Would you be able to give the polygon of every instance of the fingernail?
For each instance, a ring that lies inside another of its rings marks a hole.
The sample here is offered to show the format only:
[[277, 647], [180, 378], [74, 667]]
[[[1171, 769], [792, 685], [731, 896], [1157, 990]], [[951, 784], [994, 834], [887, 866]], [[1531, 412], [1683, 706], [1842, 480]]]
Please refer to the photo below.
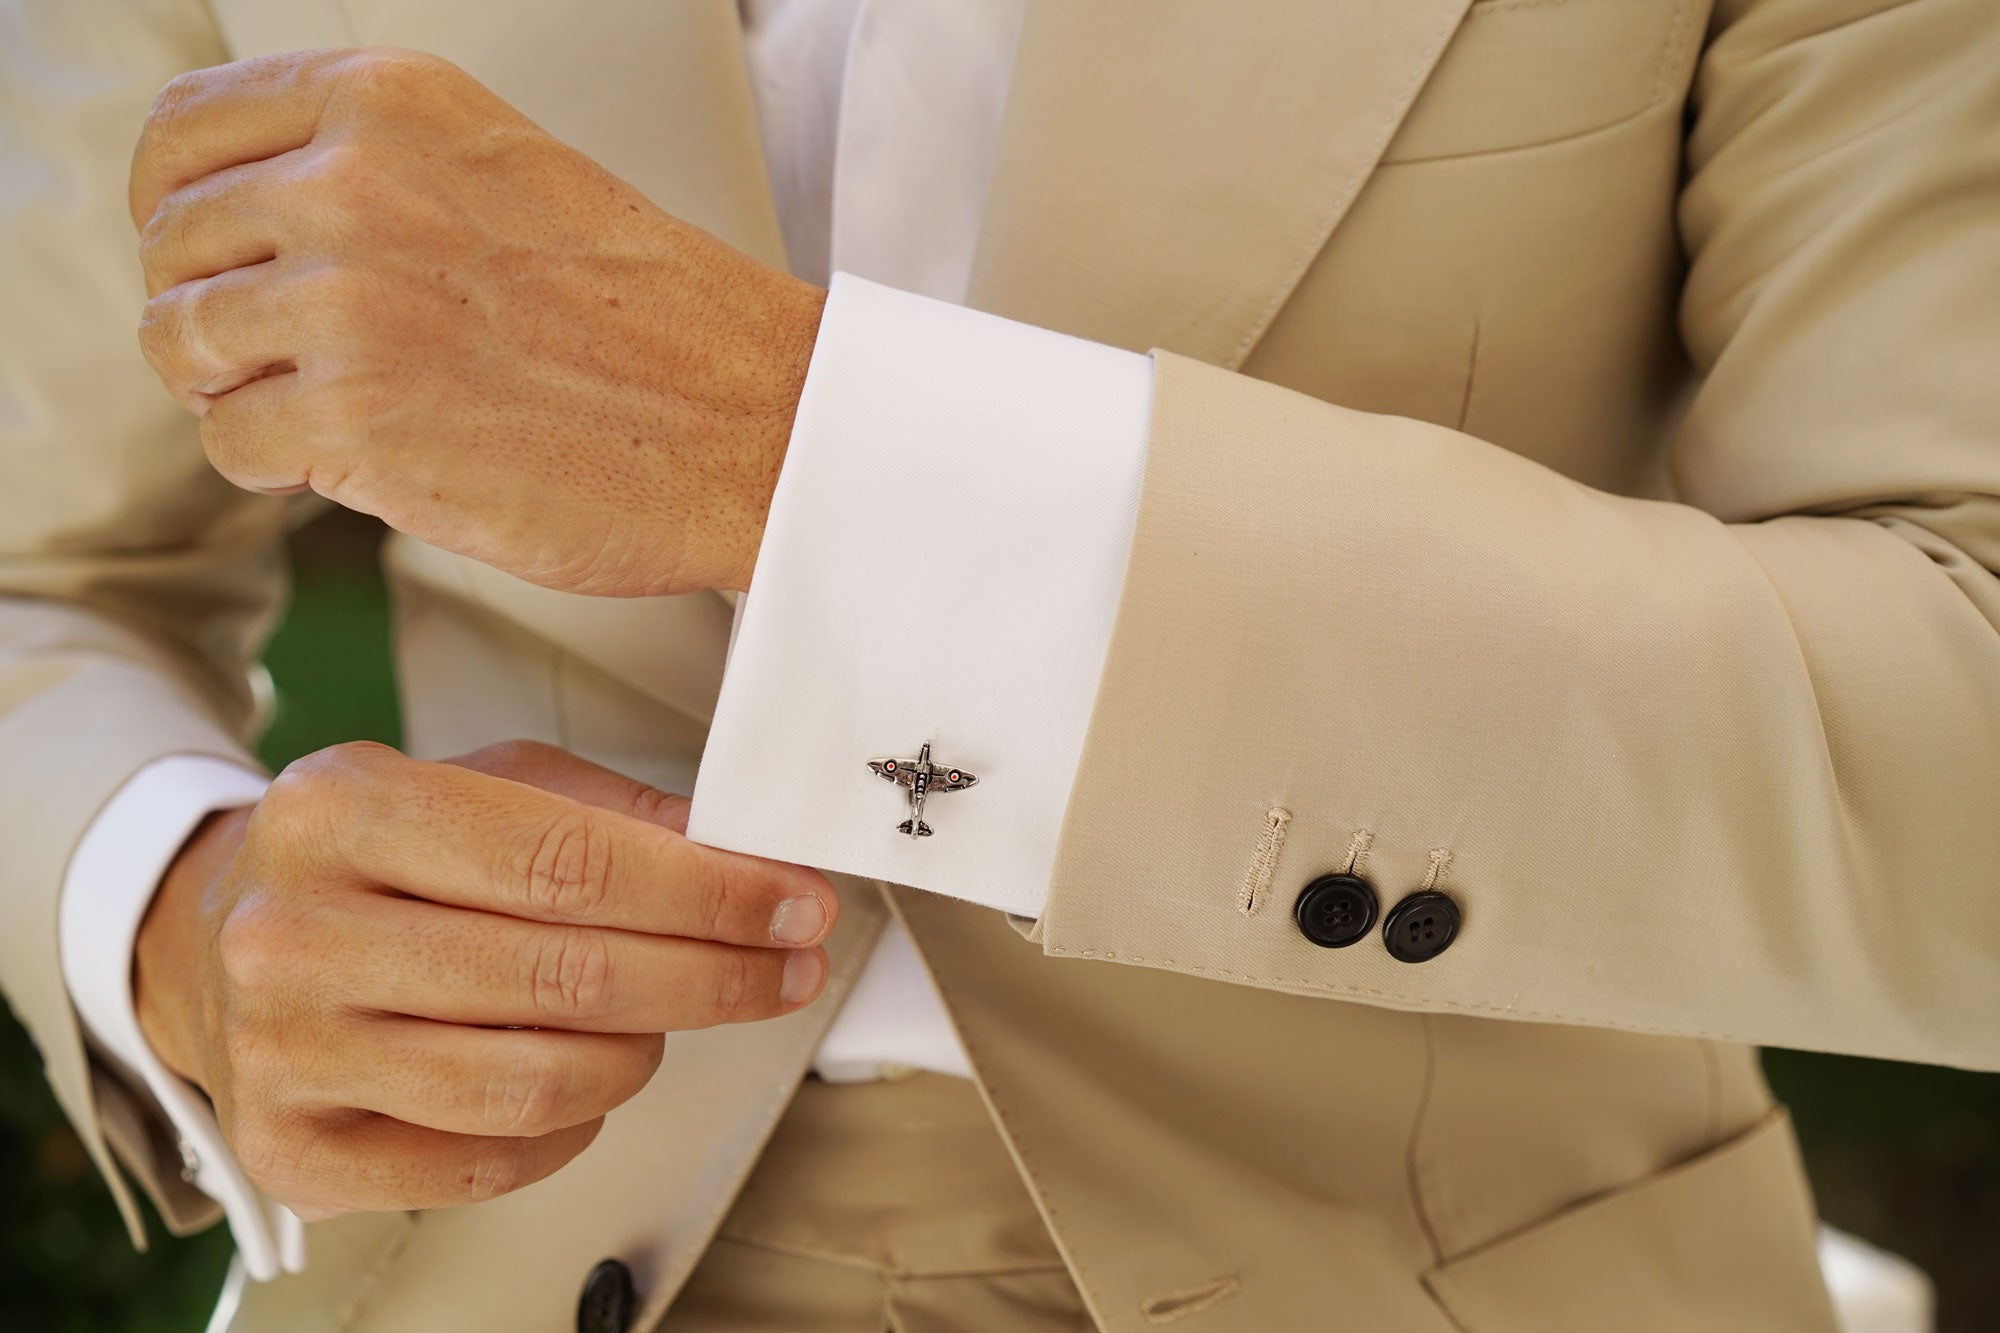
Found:
[[772, 939], [779, 944], [804, 945], [815, 942], [826, 928], [826, 910], [816, 894], [803, 894], [786, 899], [778, 906], [771, 921], [770, 932]]
[[789, 1006], [801, 1004], [815, 995], [821, 983], [824, 967], [821, 954], [816, 951], [800, 951], [787, 957], [782, 979], [780, 999], [782, 1004]]

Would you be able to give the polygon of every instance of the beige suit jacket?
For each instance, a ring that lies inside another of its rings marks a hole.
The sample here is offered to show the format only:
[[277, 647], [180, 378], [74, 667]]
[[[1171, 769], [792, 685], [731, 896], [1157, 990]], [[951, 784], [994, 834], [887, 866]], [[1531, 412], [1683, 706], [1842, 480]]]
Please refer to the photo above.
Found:
[[[1806, 1186], [1748, 1042], [2000, 1068], [2000, 191], [2000, 17], [1981, 0], [1462, 0], [1030, 3], [971, 299], [976, 306], [1133, 349], [1159, 349], [1147, 476], [1129, 576], [1045, 915], [1029, 924], [917, 892], [848, 881], [829, 997], [786, 1021], [671, 1038], [658, 1078], [555, 1178], [485, 1206], [315, 1226], [309, 1273], [253, 1291], [231, 1328], [385, 1333], [565, 1328], [584, 1272], [608, 1254], [634, 1266], [651, 1326], [696, 1260], [889, 909], [901, 912], [936, 974], [994, 1112], [1102, 1328], [1513, 1330], [1826, 1328]], [[4, 14], [0, 471], [0, 974], [82, 1136], [121, 1193], [107, 1142], [180, 1227], [203, 1221], [147, 1106], [88, 1057], [55, 968], [56, 892], [77, 833], [129, 773], [170, 751], [239, 755], [256, 717], [253, 659], [281, 596], [282, 506], [223, 485], [132, 345], [141, 289], [122, 197], [130, 144], [153, 90], [180, 69], [301, 45], [384, 43], [439, 51], [678, 213], [771, 263], [783, 262], [729, 0], [154, 0], [27, 0]], [[390, 547], [410, 748], [426, 755], [537, 735], [666, 785], [687, 786], [714, 697], [730, 615], [718, 597], [622, 602], [559, 596], [399, 538]], [[1425, 965], [1308, 944], [1289, 919], [1299, 886], [1359, 849], [1386, 904], [1433, 877], [1465, 910], [1459, 941]]]

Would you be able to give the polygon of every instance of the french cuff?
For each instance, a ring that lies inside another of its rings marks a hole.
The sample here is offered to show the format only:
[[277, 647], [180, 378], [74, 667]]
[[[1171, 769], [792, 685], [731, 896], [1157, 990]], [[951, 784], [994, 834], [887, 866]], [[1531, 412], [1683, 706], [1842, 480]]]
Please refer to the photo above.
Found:
[[59, 911], [59, 954], [64, 981], [86, 1034], [122, 1073], [142, 1084], [173, 1124], [187, 1181], [222, 1206], [249, 1275], [262, 1281], [304, 1267], [303, 1230], [298, 1218], [252, 1187], [227, 1147], [210, 1105], [197, 1089], [165, 1068], [139, 1028], [131, 986], [132, 959], [138, 930], [158, 884], [179, 851], [208, 814], [259, 801], [268, 782], [255, 770], [211, 756], [182, 754], [156, 759], [131, 777], [103, 807], [76, 845], [62, 887]]
[[[714, 846], [924, 888], [1031, 918], [1040, 916], [1123, 581], [1145, 464], [1153, 370], [1149, 358], [836, 274], [754, 572], [752, 593], [740, 599], [730, 657], [693, 796], [688, 836]], [[935, 769], [918, 819], [913, 785], [898, 782], [927, 745]]]

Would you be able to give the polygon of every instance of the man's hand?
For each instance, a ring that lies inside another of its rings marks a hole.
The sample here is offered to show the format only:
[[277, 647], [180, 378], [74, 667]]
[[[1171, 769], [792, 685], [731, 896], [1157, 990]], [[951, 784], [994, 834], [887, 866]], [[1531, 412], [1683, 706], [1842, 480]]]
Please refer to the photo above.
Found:
[[814, 871], [700, 847], [684, 839], [686, 803], [548, 746], [511, 742], [449, 764], [419, 763], [385, 747], [357, 743], [323, 751], [287, 768], [254, 809], [213, 818], [178, 859], [149, 912], [138, 941], [134, 992], [142, 1029], [166, 1064], [207, 1091], [231, 1146], [254, 1183], [310, 1220], [343, 1211], [430, 1208], [486, 1199], [542, 1179], [589, 1145], [605, 1113], [641, 1090], [659, 1064], [663, 1032], [780, 1016], [804, 1006], [822, 989], [829, 964], [821, 947], [839, 906], [830, 882]]
[[135, 154], [129, 195], [150, 294], [140, 333], [144, 352], [171, 391], [201, 418], [201, 439], [215, 467], [240, 486], [278, 492], [309, 488], [424, 540], [557, 589], [618, 596], [747, 587], [818, 326], [824, 291], [759, 263], [666, 214], [582, 154], [553, 139], [448, 61], [408, 51], [328, 49], [249, 60], [180, 76], [157, 99]]

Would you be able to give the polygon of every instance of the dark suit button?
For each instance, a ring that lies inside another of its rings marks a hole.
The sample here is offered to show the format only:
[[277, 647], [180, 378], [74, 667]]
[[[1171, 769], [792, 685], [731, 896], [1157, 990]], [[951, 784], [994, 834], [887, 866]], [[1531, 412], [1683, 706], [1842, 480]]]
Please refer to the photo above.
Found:
[[594, 1267], [585, 1280], [578, 1303], [576, 1321], [577, 1333], [627, 1333], [635, 1314], [636, 1294], [630, 1269], [620, 1260], [607, 1258]]
[[1455, 901], [1443, 893], [1429, 890], [1412, 893], [1391, 910], [1384, 925], [1384, 940], [1391, 957], [1406, 963], [1420, 963], [1433, 958], [1448, 948], [1456, 937], [1461, 921], [1461, 912]]
[[1295, 922], [1308, 940], [1321, 947], [1334, 948], [1347, 946], [1366, 935], [1374, 923], [1378, 909], [1376, 896], [1366, 880], [1351, 874], [1328, 874], [1313, 880], [1300, 894], [1294, 909]]

